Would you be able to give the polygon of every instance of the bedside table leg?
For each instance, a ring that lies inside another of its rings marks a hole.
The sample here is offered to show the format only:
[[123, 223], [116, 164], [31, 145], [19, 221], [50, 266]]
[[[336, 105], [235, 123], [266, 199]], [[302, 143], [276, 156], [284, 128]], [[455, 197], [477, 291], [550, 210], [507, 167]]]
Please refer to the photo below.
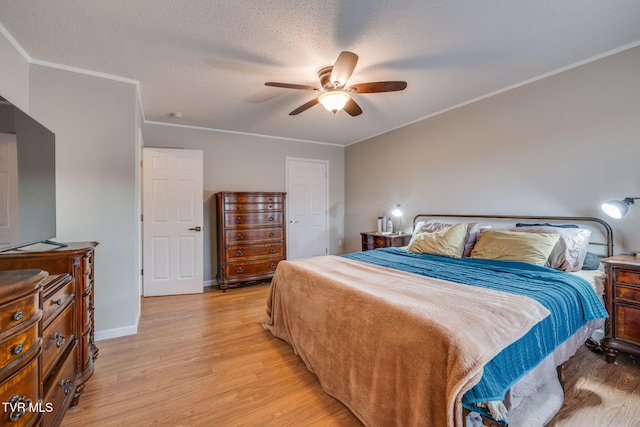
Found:
[[603, 345], [603, 352], [605, 356], [605, 359], [607, 363], [614, 364], [618, 355], [618, 351], [614, 349], [610, 348], [605, 345]]

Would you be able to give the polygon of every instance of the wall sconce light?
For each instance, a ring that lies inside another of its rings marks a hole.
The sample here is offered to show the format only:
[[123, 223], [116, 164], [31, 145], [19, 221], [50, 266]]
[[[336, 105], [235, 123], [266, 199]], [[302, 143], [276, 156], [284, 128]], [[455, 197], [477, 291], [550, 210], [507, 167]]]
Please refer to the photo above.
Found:
[[394, 210], [391, 212], [393, 216], [398, 217], [400, 222], [400, 226], [398, 230], [399, 235], [404, 233], [402, 226], [402, 220], [403, 212], [400, 204], [397, 204]]
[[628, 206], [634, 204], [634, 201], [640, 199], [640, 197], [628, 197], [621, 200], [615, 200], [604, 203], [601, 206], [602, 210], [609, 216], [616, 219], [622, 218], [628, 211]]

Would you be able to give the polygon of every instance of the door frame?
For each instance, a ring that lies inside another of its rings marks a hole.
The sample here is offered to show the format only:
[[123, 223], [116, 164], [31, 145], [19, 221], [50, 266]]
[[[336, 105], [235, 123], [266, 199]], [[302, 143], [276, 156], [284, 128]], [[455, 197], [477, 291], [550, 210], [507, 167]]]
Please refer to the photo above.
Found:
[[[325, 199], [326, 203], [325, 218], [325, 223], [326, 225], [325, 230], [327, 254], [330, 252], [330, 218], [329, 214], [330, 190], [329, 168], [330, 164], [329, 160], [316, 159], [295, 157], [285, 156], [285, 187], [288, 194], [289, 192], [289, 172], [290, 162], [294, 161], [312, 163], [321, 163], [325, 165], [325, 178], [326, 190]], [[289, 228], [288, 211], [286, 217], [285, 215], [287, 238], [287, 259], [289, 259], [290, 244], [289, 240], [291, 235]], [[288, 210], [288, 206], [285, 208]]]

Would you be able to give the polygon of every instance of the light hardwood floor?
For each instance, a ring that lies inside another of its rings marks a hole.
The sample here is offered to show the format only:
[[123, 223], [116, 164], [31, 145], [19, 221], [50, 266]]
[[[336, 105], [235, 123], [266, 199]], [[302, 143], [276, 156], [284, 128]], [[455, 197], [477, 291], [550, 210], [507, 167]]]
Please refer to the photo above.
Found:
[[[268, 284], [259, 284], [222, 292], [215, 288], [198, 295], [144, 298], [138, 335], [97, 342], [100, 351], [94, 374], [87, 384], [78, 406], [69, 410], [62, 423], [62, 427], [131, 426], [362, 426], [346, 407], [322, 391], [315, 376], [310, 373], [288, 345], [272, 336], [261, 327], [260, 321], [264, 319]], [[566, 366], [566, 396], [564, 408], [551, 422], [550, 426], [601, 427], [640, 426], [640, 368], [629, 357], [621, 356], [615, 366], [608, 365], [602, 357], [582, 347]]]

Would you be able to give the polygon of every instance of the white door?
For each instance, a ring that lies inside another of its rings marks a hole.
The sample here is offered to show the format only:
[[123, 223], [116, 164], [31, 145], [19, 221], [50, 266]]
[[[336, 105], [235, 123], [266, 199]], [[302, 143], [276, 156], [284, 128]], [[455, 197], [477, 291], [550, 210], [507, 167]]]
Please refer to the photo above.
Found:
[[203, 154], [201, 150], [143, 148], [143, 295], [148, 296], [197, 293], [203, 293]]
[[9, 246], [18, 243], [18, 238], [19, 224], [18, 219], [19, 215], [18, 204], [18, 171], [17, 140], [15, 134], [0, 133], [0, 248]]
[[287, 217], [288, 221], [287, 236], [287, 260], [297, 260], [327, 254], [329, 238], [328, 225], [328, 161], [286, 158], [287, 188]]

